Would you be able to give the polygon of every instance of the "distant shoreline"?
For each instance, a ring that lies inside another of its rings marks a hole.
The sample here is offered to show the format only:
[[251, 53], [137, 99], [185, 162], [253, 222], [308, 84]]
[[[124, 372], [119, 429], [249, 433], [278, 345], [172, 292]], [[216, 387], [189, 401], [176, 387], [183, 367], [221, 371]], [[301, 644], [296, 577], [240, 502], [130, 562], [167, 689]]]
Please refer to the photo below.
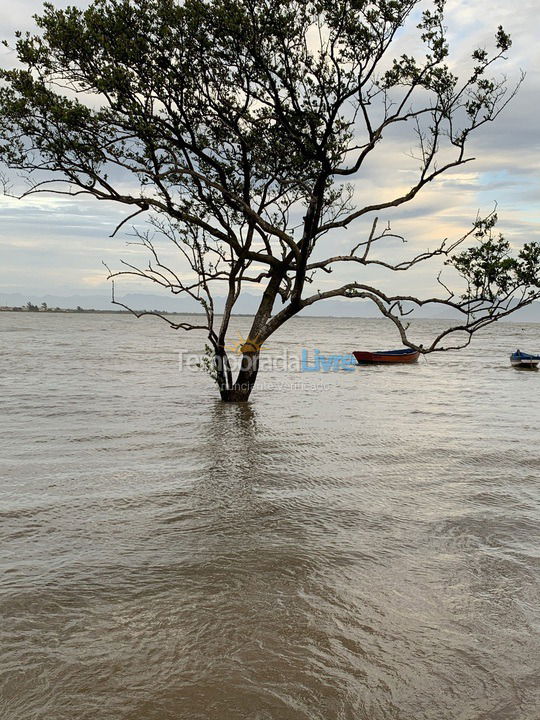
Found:
[[[28, 309], [25, 307], [11, 307], [5, 306], [0, 308], [0, 312], [11, 312], [21, 314], [30, 314], [34, 315], [39, 314], [43, 315], [50, 314], [109, 314], [118, 315], [122, 314], [129, 315], [133, 315], [136, 313], [145, 313], [149, 314], [156, 313], [169, 316], [190, 316], [197, 315], [204, 316], [204, 313], [198, 312], [175, 311], [161, 310], [143, 310], [139, 309], [131, 311], [125, 310], [107, 310], [79, 308], [81, 309], [67, 308]], [[241, 317], [251, 317], [254, 315], [247, 313], [238, 313], [234, 316]], [[219, 316], [220, 312], [215, 314]]]
[[[0, 312], [22, 314], [40, 315], [61, 314], [73, 314], [78, 315], [87, 314], [110, 315], [121, 315], [150, 314], [157, 313], [164, 316], [199, 316], [204, 317], [205, 313], [197, 312], [158, 310], [114, 310], [59, 308], [35, 309], [30, 310], [25, 307], [12, 307], [4, 306], [0, 308]], [[360, 315], [356, 316], [348, 315], [299, 315], [290, 320], [329, 319], [358, 320], [384, 320], [384, 316], [368, 316]], [[523, 320], [506, 318], [497, 322], [515, 325], [524, 324], [540, 325], [540, 320]], [[446, 317], [412, 317], [411, 319], [417, 321], [438, 321], [448, 323], [453, 319]], [[233, 313], [233, 317], [252, 318], [255, 313]], [[221, 317], [221, 313], [217, 312], [215, 317]]]
[[[0, 312], [10, 312], [38, 314], [59, 314], [66, 313], [81, 314], [85, 313], [108, 314], [133, 314], [126, 310], [104, 310], [80, 308], [81, 309], [71, 308], [50, 308], [44, 309], [40, 308], [34, 309], [29, 309], [25, 307], [6, 307], [0, 307]], [[170, 314], [190, 314], [188, 313], [167, 313]], [[165, 311], [156, 311], [160, 313]], [[145, 311], [136, 311], [139, 312], [147, 312]]]

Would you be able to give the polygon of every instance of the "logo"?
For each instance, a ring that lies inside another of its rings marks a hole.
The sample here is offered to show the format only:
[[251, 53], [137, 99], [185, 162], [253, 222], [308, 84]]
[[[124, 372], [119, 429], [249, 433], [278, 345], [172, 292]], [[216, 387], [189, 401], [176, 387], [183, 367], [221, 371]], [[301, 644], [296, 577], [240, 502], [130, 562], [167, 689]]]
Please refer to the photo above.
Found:
[[227, 345], [226, 348], [229, 352], [240, 355], [252, 353], [259, 353], [262, 348], [264, 341], [260, 341], [258, 335], [253, 338], [244, 339], [240, 333], [238, 342]]
[[303, 349], [301, 356], [301, 367], [300, 372], [334, 372], [342, 370], [345, 371], [353, 371], [357, 364], [354, 356], [349, 354], [345, 355], [341, 354], [324, 355], [317, 349], [314, 350], [314, 355], [312, 364], [310, 364], [307, 349]]
[[[238, 342], [227, 345], [226, 349], [229, 354], [230, 366], [235, 371], [252, 363], [257, 363], [258, 369], [263, 370], [296, 373], [325, 373], [351, 372], [359, 368], [353, 355], [337, 353], [328, 354], [316, 348], [311, 351], [304, 347], [299, 354], [292, 352], [285, 348], [279, 351], [257, 355], [263, 345], [258, 339], [244, 338], [240, 335]], [[213, 372], [215, 360], [212, 349], [208, 347], [204, 356], [199, 353], [179, 352], [179, 369], [198, 371], [202, 368]], [[267, 344], [263, 346], [268, 349]]]

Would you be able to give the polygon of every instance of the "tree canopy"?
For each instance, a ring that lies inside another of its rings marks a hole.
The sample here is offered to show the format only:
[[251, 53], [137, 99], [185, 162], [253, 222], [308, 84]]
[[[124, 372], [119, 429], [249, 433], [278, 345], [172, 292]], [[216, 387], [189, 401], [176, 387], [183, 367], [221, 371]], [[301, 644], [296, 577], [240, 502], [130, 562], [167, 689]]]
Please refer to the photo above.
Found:
[[[471, 69], [461, 77], [450, 69], [443, 0], [427, 3], [416, 0], [96, 0], [85, 10], [71, 6], [61, 11], [48, 2], [37, 19], [38, 33], [17, 33], [18, 68], [0, 72], [0, 156], [8, 168], [26, 173], [31, 183], [21, 196], [45, 192], [97, 198], [126, 205], [126, 217], [114, 232], [139, 215], [146, 214], [151, 225], [137, 236], [151, 258], [145, 267], [127, 263], [110, 278], [125, 274], [142, 277], [170, 291], [195, 297], [204, 314], [200, 323], [166, 321], [176, 329], [206, 328], [221, 396], [227, 400], [247, 399], [257, 376], [260, 347], [277, 328], [306, 307], [330, 297], [369, 299], [397, 327], [404, 343], [425, 353], [444, 349], [447, 336], [464, 331], [466, 344], [475, 331], [540, 297], [540, 246], [531, 242], [512, 253], [508, 242], [495, 232], [496, 213], [477, 218], [459, 238], [439, 240], [437, 246], [394, 264], [372, 254], [395, 234], [377, 223], [383, 212], [412, 201], [423, 188], [444, 173], [471, 161], [467, 145], [473, 133], [497, 118], [518, 89], [492, 74], [493, 65], [504, 59], [512, 41], [500, 26], [490, 48], [471, 48]], [[415, 180], [390, 199], [381, 199], [351, 185], [393, 126], [410, 127], [416, 141], [418, 170]], [[435, 258], [447, 262], [463, 279], [455, 292], [439, 278], [442, 296], [421, 298], [398, 292], [386, 294], [369, 282], [370, 270], [379, 267], [398, 274]], [[243, 350], [243, 365], [235, 379], [224, 347], [235, 304], [244, 286], [260, 286], [260, 304]], [[406, 315], [412, 309], [426, 304], [452, 306], [463, 318], [423, 347], [409, 339]], [[371, 233], [356, 240], [347, 254], [321, 254], [318, 248], [336, 246], [359, 218], [370, 218]], [[191, 271], [188, 277], [162, 261], [154, 240], [157, 234], [168, 238]], [[316, 281], [348, 263], [358, 270], [358, 279], [320, 292]], [[416, 57], [392, 50], [403, 28], [410, 25], [423, 49]], [[215, 294], [227, 295], [223, 313], [216, 315]]]

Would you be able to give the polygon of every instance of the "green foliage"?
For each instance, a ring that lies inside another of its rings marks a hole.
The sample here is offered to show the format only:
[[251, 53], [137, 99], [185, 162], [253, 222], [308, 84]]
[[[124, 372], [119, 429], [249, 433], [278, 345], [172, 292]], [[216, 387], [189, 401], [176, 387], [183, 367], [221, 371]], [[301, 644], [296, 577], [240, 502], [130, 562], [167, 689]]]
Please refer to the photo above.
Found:
[[206, 372], [217, 384], [219, 380], [216, 365], [216, 360], [215, 351], [212, 347], [205, 343], [205, 350], [200, 363], [196, 365], [205, 372]]
[[[457, 79], [443, 62], [449, 53], [443, 25], [443, 2], [436, 0], [431, 10], [426, 10], [418, 27], [427, 52], [423, 59], [402, 55], [380, 79], [372, 71], [419, 1], [415, 0], [339, 1], [216, 0], [96, 0], [85, 10], [74, 7], [58, 10], [49, 2], [36, 20], [40, 32], [36, 35], [18, 33], [16, 51], [23, 69], [0, 71], [0, 156], [9, 166], [31, 171], [47, 169], [98, 196], [134, 204], [150, 187], [160, 198], [154, 209], [207, 216], [214, 210], [197, 196], [197, 184], [185, 166], [226, 187], [231, 195], [255, 196], [268, 191], [293, 202], [306, 196], [306, 185], [324, 172], [328, 177], [345, 158], [354, 135], [354, 117], [344, 100], [356, 98], [405, 86], [419, 86], [436, 94], [434, 105], [450, 106]], [[113, 166], [136, 177], [140, 190], [134, 199], [127, 199], [108, 184]], [[485, 84], [477, 88], [466, 107], [471, 117], [493, 97], [495, 85]], [[322, 26], [328, 36], [321, 51], [312, 51], [305, 38]], [[496, 47], [508, 49], [510, 39], [499, 29]], [[477, 51], [476, 59], [483, 67], [489, 59]], [[236, 206], [233, 219], [240, 220], [243, 212]], [[211, 202], [217, 202], [214, 191], [208, 189]]]
[[519, 291], [524, 291], [531, 297], [536, 296], [540, 286], [540, 242], [527, 243], [516, 253], [511, 252], [510, 243], [499, 233], [494, 235], [494, 229], [497, 222], [497, 214], [488, 219], [477, 221], [475, 236], [478, 244], [454, 256], [446, 263], [453, 266], [466, 281], [468, 289], [462, 297], [468, 301], [485, 300], [490, 302], [499, 301]]
[[496, 47], [503, 52], [505, 52], [511, 47], [512, 43], [510, 36], [505, 32], [502, 26], [499, 26], [496, 37]]

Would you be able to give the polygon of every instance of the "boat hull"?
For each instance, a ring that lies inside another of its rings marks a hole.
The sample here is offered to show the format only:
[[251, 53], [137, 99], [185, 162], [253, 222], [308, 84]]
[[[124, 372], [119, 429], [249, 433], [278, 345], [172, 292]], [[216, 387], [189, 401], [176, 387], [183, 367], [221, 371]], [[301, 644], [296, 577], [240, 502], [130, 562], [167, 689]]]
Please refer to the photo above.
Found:
[[511, 360], [512, 366], [519, 369], [538, 369], [539, 360]]
[[510, 356], [511, 365], [518, 369], [530, 369], [534, 370], [537, 369], [540, 362], [540, 356], [536, 355], [531, 355], [527, 353], [524, 353], [518, 350]]
[[408, 364], [416, 362], [418, 360], [420, 353], [412, 349], [403, 351], [380, 351], [376, 352], [358, 351], [354, 351], [353, 354], [358, 364], [362, 365], [367, 364]]

